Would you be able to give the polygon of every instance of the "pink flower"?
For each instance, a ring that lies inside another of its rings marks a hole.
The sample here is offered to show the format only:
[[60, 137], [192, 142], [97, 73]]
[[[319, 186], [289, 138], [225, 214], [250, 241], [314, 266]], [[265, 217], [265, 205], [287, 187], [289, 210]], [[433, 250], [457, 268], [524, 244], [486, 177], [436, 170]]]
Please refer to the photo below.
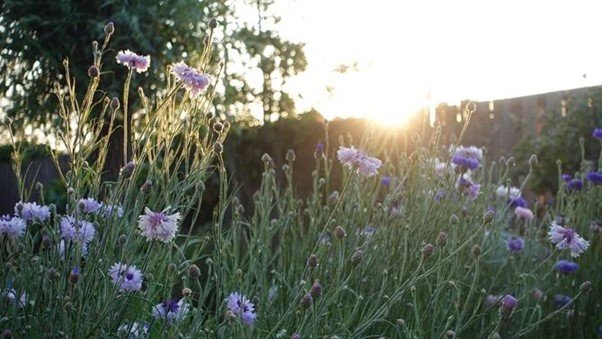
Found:
[[570, 249], [572, 257], [577, 257], [589, 247], [589, 242], [582, 238], [574, 229], [558, 225], [556, 222], [552, 222], [550, 230], [548, 233], [549, 239], [559, 249]]
[[146, 72], [150, 65], [150, 56], [142, 56], [132, 52], [129, 50], [124, 51], [120, 51], [117, 55], [116, 59], [118, 63], [123, 65], [131, 69], [135, 69], [139, 73]]
[[205, 90], [209, 84], [210, 80], [209, 76], [202, 74], [197, 70], [189, 66], [182, 61], [178, 63], [171, 66], [171, 71], [176, 77], [190, 93], [191, 97], [195, 98]]
[[181, 214], [177, 213], [170, 215], [166, 214], [165, 211], [159, 212], [152, 212], [149, 208], [145, 208], [145, 214], [139, 217], [138, 227], [140, 230], [142, 235], [147, 238], [148, 241], [155, 240], [159, 240], [166, 243], [172, 240], [175, 236], [178, 229], [178, 222]]
[[370, 177], [376, 175], [378, 171], [378, 169], [382, 164], [381, 160], [377, 158], [369, 156], [362, 151], [355, 149], [353, 146], [349, 148], [341, 146], [337, 153], [338, 158], [340, 162], [350, 168], [356, 168], [362, 174], [367, 177]]
[[526, 220], [533, 220], [534, 216], [533, 212], [530, 209], [519, 206], [517, 206], [514, 212], [517, 217], [522, 218]]

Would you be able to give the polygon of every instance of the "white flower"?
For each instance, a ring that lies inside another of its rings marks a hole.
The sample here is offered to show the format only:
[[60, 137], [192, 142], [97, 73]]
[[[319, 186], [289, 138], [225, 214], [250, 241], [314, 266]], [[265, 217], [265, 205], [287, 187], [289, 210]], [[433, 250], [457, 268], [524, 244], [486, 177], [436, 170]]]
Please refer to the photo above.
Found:
[[177, 213], [170, 215], [166, 214], [165, 211], [157, 212], [152, 212], [149, 208], [145, 208], [145, 213], [139, 217], [138, 227], [140, 230], [142, 235], [147, 238], [148, 241], [155, 240], [159, 240], [166, 243], [174, 239], [178, 228], [178, 222], [181, 214]]

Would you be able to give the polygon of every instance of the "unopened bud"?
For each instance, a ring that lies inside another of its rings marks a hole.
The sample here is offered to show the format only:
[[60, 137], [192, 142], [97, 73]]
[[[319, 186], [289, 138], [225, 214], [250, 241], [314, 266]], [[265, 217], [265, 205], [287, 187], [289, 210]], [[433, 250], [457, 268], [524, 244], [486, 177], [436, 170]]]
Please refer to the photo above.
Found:
[[223, 146], [220, 142], [216, 142], [213, 147], [215, 153], [221, 154], [223, 151]]
[[312, 303], [313, 299], [311, 295], [308, 293], [301, 298], [300, 302], [300, 306], [305, 309], [310, 307]]
[[113, 22], [109, 22], [104, 26], [104, 30], [105, 34], [109, 36], [113, 34], [115, 30]]
[[586, 294], [590, 292], [591, 290], [591, 283], [590, 281], [586, 281], [580, 285], [580, 289], [582, 293], [586, 293]]
[[193, 264], [188, 267], [188, 274], [191, 279], [197, 279], [201, 274], [200, 270], [198, 266]]
[[169, 263], [167, 266], [167, 271], [170, 272], [174, 272], [177, 268], [176, 264], [172, 263]]
[[182, 294], [184, 297], [188, 297], [192, 294], [192, 290], [191, 289], [187, 287], [182, 289]]
[[428, 243], [427, 246], [426, 244], [422, 250], [423, 259], [424, 258], [426, 259], [433, 255], [434, 250], [434, 246], [432, 244]]
[[93, 65], [88, 68], [88, 76], [94, 78], [98, 77], [100, 74], [100, 72], [97, 66], [95, 65]]
[[111, 109], [116, 110], [120, 108], [120, 102], [118, 98], [116, 97], [114, 97], [111, 101], [110, 105]]
[[452, 330], [448, 330], [446, 333], [446, 337], [449, 339], [451, 339], [455, 338], [455, 332]]
[[316, 254], [311, 254], [307, 260], [307, 266], [311, 267], [309, 268], [314, 268], [318, 266], [318, 258]]
[[472, 248], [472, 254], [476, 257], [480, 256], [481, 254], [481, 247], [479, 245], [475, 244]]
[[532, 154], [530, 158], [529, 159], [529, 165], [533, 167], [537, 166], [539, 162], [538, 163], [538, 158], [536, 154]]
[[450, 218], [450, 223], [453, 225], [455, 225], [459, 223], [459, 218], [456, 214], [452, 214]]
[[493, 211], [489, 210], [483, 214], [483, 220], [484, 224], [488, 224], [492, 222], [493, 221], [495, 217], [495, 213]]
[[9, 329], [5, 329], [2, 333], [2, 338], [5, 339], [9, 339], [13, 337], [12, 331]]
[[126, 179], [131, 177], [135, 169], [136, 165], [134, 161], [129, 161], [125, 166], [121, 168], [120, 172], [120, 176]]
[[335, 237], [339, 239], [343, 239], [346, 235], [346, 233], [343, 227], [339, 226], [336, 226], [334, 233]]
[[355, 264], [358, 264], [362, 262], [363, 258], [363, 251], [358, 249], [352, 254], [351, 258], [351, 262]]
[[438, 236], [437, 238], [437, 242], [438, 246], [443, 247], [447, 244], [447, 235], [445, 232], [441, 231]]
[[124, 244], [126, 243], [127, 239], [127, 235], [123, 234], [119, 235], [118, 239], [118, 243], [123, 245]]
[[222, 124], [223, 123], [217, 122], [213, 125], [213, 129], [216, 133], [220, 133], [222, 132], [224, 128]]
[[76, 284], [78, 281], [80, 276], [79, 271], [80, 270], [76, 267], [74, 267], [71, 271], [69, 275], [68, 279], [71, 284]]
[[309, 292], [313, 299], [316, 299], [321, 296], [322, 291], [322, 287], [317, 279], [312, 285]]
[[144, 194], [149, 194], [151, 191], [153, 187], [153, 185], [152, 181], [148, 180], [140, 187], [140, 191]]
[[296, 157], [296, 155], [293, 149], [289, 149], [286, 154], [286, 157], [285, 157], [287, 161], [291, 162], [295, 161]]
[[211, 18], [209, 22], [209, 26], [211, 29], [215, 29], [216, 28], [218, 24], [216, 19], [215, 18]]
[[47, 275], [50, 280], [56, 280], [59, 276], [59, 274], [55, 268], [49, 268], [47, 271]]

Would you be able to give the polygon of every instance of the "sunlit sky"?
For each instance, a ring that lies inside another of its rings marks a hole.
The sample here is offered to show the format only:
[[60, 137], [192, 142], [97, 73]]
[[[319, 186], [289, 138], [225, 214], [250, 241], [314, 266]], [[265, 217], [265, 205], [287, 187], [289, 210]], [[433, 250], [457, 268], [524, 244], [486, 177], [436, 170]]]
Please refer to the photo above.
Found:
[[[304, 110], [314, 107], [328, 118], [355, 116], [366, 116], [394, 123], [403, 122], [406, 115], [428, 104], [443, 102], [454, 104], [463, 99], [490, 100], [602, 84], [602, 1], [505, 1], [431, 0], [422, 1], [382, 0], [363, 1], [353, 0], [277, 0], [275, 7], [282, 20], [278, 26], [282, 36], [293, 41], [304, 42], [309, 65], [307, 71], [289, 82], [289, 90], [303, 96], [297, 102], [298, 109]], [[339, 65], [357, 63], [357, 70], [341, 74], [333, 71]], [[327, 87], [334, 88], [329, 94]]]

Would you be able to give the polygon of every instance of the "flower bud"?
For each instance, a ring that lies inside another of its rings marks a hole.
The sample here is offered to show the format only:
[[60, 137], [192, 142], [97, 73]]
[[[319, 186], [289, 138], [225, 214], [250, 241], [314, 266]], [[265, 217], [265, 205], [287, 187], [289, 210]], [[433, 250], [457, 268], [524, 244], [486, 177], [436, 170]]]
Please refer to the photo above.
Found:
[[201, 274], [200, 270], [198, 266], [194, 264], [193, 264], [188, 267], [188, 274], [191, 279], [197, 279]]
[[352, 254], [351, 258], [351, 262], [355, 264], [358, 264], [362, 262], [363, 258], [363, 251], [358, 249]]
[[120, 176], [125, 179], [130, 178], [132, 175], [136, 167], [136, 163], [133, 161], [129, 161], [125, 166], [121, 168], [120, 172]]
[[459, 219], [457, 215], [456, 214], [452, 214], [450, 217], [450, 223], [453, 225], [455, 225], [459, 223]]
[[151, 273], [147, 273], [149, 274], [145, 274], [144, 279], [145, 281], [150, 282], [154, 280], [154, 275]]
[[216, 142], [213, 147], [214, 152], [220, 154], [223, 152], [223, 146], [220, 142]]
[[88, 76], [94, 78], [98, 77], [100, 74], [100, 72], [97, 66], [95, 65], [93, 65], [88, 68]]
[[73, 187], [69, 187], [67, 190], [67, 194], [71, 195], [72, 194], [74, 193], [74, 189]]
[[317, 255], [312, 253], [307, 260], [307, 266], [309, 266], [311, 268], [316, 268], [318, 265], [318, 259]]
[[539, 162], [538, 163], [538, 158], [536, 154], [532, 154], [530, 158], [529, 159], [529, 165], [533, 167], [537, 166]]
[[272, 160], [270, 156], [266, 153], [264, 153], [261, 158], [262, 161], [267, 164], [268, 163]]
[[71, 271], [69, 275], [68, 279], [71, 284], [76, 284], [78, 281], [80, 276], [79, 269], [76, 267], [74, 267]]
[[311, 305], [313, 300], [312, 296], [308, 293], [301, 298], [300, 302], [300, 306], [305, 309], [309, 308]]
[[289, 149], [287, 152], [285, 157], [287, 161], [291, 162], [295, 161], [296, 157], [296, 155], [293, 149]]
[[214, 118], [215, 116], [216, 115], [212, 112], [208, 112], [205, 114], [205, 118], [208, 120], [210, 120]]
[[122, 245], [126, 243], [127, 239], [127, 235], [123, 234], [122, 234], [120, 235], [119, 235], [118, 239], [118, 243]]
[[64, 307], [64, 310], [69, 313], [73, 310], [73, 304], [70, 302], [66, 302], [63, 307]]
[[580, 288], [581, 292], [586, 294], [590, 292], [591, 290], [591, 283], [590, 281], [586, 281], [580, 285]]
[[191, 289], [187, 287], [182, 289], [182, 294], [184, 297], [188, 297], [192, 294], [192, 290]]
[[302, 339], [302, 336], [298, 333], [293, 333], [290, 338], [291, 339]]
[[216, 133], [220, 133], [222, 132], [224, 128], [222, 124], [223, 123], [217, 122], [213, 125], [213, 129]]
[[104, 26], [104, 30], [105, 34], [109, 36], [113, 34], [115, 30], [113, 22], [109, 22]]
[[510, 318], [514, 310], [517, 305], [517, 301], [514, 297], [510, 295], [505, 295], [502, 299], [500, 303], [500, 315], [506, 318]]
[[446, 338], [451, 339], [455, 338], [455, 332], [452, 330], [448, 330], [446, 333]]
[[147, 180], [140, 188], [141, 193], [145, 194], [149, 194], [151, 191], [153, 187], [153, 184], [151, 180]]
[[310, 289], [309, 293], [313, 299], [316, 299], [321, 296], [322, 291], [322, 287], [320, 284], [318, 280], [316, 280], [312, 285]]
[[176, 264], [172, 263], [169, 263], [167, 266], [167, 271], [170, 272], [174, 272], [177, 268]]
[[341, 226], [336, 226], [334, 233], [335, 237], [339, 239], [343, 239], [346, 235], [346, 233], [343, 227]]
[[483, 216], [483, 220], [484, 224], [488, 224], [492, 222], [493, 221], [495, 217], [495, 213], [493, 211], [489, 210], [485, 212]]
[[116, 97], [114, 97], [111, 101], [110, 105], [111, 109], [116, 110], [120, 108], [120, 102], [118, 98]]
[[424, 259], [426, 259], [433, 255], [434, 250], [434, 246], [431, 243], [427, 243], [422, 250], [422, 254]]
[[55, 268], [49, 268], [47, 271], [47, 275], [50, 280], [53, 281], [59, 278], [59, 274]]
[[441, 231], [438, 236], [437, 238], [437, 242], [438, 246], [443, 247], [447, 244], [447, 235], [445, 232]]
[[209, 24], [208, 24], [211, 29], [215, 29], [216, 28], [218, 24], [216, 19], [215, 18], [211, 18], [209, 22]]
[[472, 248], [472, 254], [476, 257], [480, 256], [481, 254], [481, 247], [479, 245], [475, 244]]

